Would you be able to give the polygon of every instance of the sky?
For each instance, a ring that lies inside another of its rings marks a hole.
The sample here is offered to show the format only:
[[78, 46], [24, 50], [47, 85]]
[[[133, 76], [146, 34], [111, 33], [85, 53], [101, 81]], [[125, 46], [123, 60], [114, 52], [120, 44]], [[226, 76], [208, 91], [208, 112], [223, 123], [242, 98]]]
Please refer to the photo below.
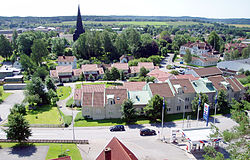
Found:
[[75, 16], [77, 13], [77, 5], [80, 4], [81, 12], [82, 15], [125, 15], [148, 16], [190, 16], [195, 17], [218, 18], [250, 18], [250, 0], [1, 0], [0, 11], [0, 16], [39, 16], [43, 17], [62, 16]]

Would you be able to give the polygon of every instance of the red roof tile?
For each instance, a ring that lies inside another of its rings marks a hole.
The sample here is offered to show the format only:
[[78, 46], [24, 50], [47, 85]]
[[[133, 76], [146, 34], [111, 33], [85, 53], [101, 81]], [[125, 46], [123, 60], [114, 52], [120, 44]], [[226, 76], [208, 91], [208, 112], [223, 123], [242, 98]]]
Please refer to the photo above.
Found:
[[50, 70], [50, 76], [53, 77], [58, 77], [58, 74], [56, 70]]
[[116, 104], [122, 104], [124, 101], [125, 100], [128, 98], [127, 95], [127, 89], [113, 89], [107, 88], [105, 92], [106, 96], [105, 97], [106, 102], [104, 103], [107, 104], [107, 95], [114, 95], [115, 103]]
[[235, 82], [236, 85], [238, 85], [236, 86], [240, 88], [240, 90], [244, 90], [244, 86], [241, 84], [237, 78], [231, 78], [233, 82]]
[[72, 74], [72, 66], [70, 65], [66, 66], [56, 66], [56, 69], [58, 73], [67, 73], [71, 72]]
[[216, 67], [210, 67], [206, 68], [202, 68], [194, 69], [195, 72], [201, 77], [205, 77], [218, 75], [222, 75], [222, 71]]
[[99, 69], [97, 65], [98, 64], [84, 64], [86, 65], [82, 65], [81, 67], [84, 73], [85, 72], [96, 71], [96, 72], [100, 70]]
[[215, 88], [218, 90], [222, 89], [225, 90], [226, 90], [225, 86], [220, 82], [227, 81], [220, 75], [218, 76], [214, 76], [208, 77], [208, 80], [210, 80]]
[[81, 100], [82, 96], [82, 89], [75, 89], [74, 98], [74, 100]]
[[139, 68], [145, 67], [147, 70], [153, 70], [154, 69], [154, 65], [153, 62], [139, 62], [138, 65]]
[[192, 61], [197, 60], [199, 60], [205, 63], [206, 62], [218, 62], [219, 59], [217, 58], [203, 57], [205, 58], [193, 57], [192, 56]]
[[129, 69], [128, 64], [129, 63], [115, 63], [111, 65], [113, 66], [109, 69], [111, 69], [113, 67], [117, 68], [119, 70], [128, 70]]
[[83, 100], [82, 103], [83, 107], [86, 106], [92, 106], [92, 93], [84, 93], [82, 94], [83, 98], [82, 96]]
[[147, 75], [151, 77], [155, 77], [157, 79], [162, 82], [164, 82], [173, 76], [172, 74], [162, 71], [158, 69], [155, 69], [153, 70], [147, 74]]
[[157, 94], [162, 97], [174, 97], [174, 96], [170, 88], [168, 83], [150, 83], [149, 86], [153, 95], [156, 95]]
[[188, 80], [192, 81], [200, 79], [198, 77], [194, 77], [194, 75], [190, 74], [186, 74], [184, 75], [177, 75], [175, 76], [177, 80], [178, 79], [190, 79]]
[[91, 85], [84, 84], [83, 86], [82, 84], [82, 91], [85, 93], [100, 92], [104, 92], [105, 88], [105, 84], [101, 84]]
[[130, 68], [130, 72], [133, 73], [139, 73], [140, 72], [140, 68], [137, 66], [131, 66]]
[[146, 85], [146, 82], [124, 82], [123, 86], [117, 86], [117, 88], [123, 89], [127, 89], [129, 91], [142, 91], [143, 87]]
[[[195, 93], [195, 90], [192, 85], [189, 79], [170, 79], [171, 84], [174, 85], [179, 85], [181, 86], [184, 93]], [[176, 93], [177, 91], [175, 89], [175, 87], [173, 87], [175, 91]]]
[[[122, 143], [115, 137], [114, 137], [105, 148], [110, 148], [111, 150], [111, 160], [138, 160], [134, 154]], [[103, 150], [96, 159], [97, 160], [105, 160], [105, 151]]]
[[80, 76], [82, 72], [82, 69], [73, 69], [73, 76]]
[[76, 60], [76, 57], [74, 56], [59, 56], [58, 58], [58, 62], [73, 62], [75, 58]]
[[94, 97], [93, 101], [93, 105], [94, 107], [97, 106], [99, 107], [104, 106], [104, 100], [105, 96], [104, 98], [104, 92], [93, 92], [93, 99]]

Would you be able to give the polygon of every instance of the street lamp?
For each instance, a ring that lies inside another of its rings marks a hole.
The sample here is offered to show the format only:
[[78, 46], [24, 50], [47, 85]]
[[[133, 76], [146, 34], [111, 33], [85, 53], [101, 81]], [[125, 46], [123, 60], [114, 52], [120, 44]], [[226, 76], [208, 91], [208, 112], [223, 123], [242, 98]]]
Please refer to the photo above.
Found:
[[184, 103], [183, 108], [183, 123], [182, 128], [184, 128], [184, 124], [185, 112], [185, 100], [181, 99], [183, 98], [178, 97], [178, 99], [184, 102], [183, 105]]
[[73, 135], [73, 140], [75, 140], [74, 125], [74, 121], [73, 114], [73, 103], [72, 106], [72, 125], [73, 129], [72, 127]]

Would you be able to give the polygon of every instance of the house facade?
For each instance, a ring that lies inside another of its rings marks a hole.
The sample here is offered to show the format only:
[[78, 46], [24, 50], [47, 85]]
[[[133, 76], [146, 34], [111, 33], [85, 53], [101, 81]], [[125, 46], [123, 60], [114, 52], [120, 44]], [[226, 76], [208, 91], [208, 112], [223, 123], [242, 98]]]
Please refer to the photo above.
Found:
[[50, 70], [50, 77], [54, 79], [57, 82], [70, 82], [77, 81], [79, 78], [82, 72], [82, 70], [80, 69], [72, 69], [72, 66], [70, 65], [66, 65], [68, 66], [56, 66], [56, 70]]
[[218, 58], [214, 58], [202, 56], [198, 57], [192, 57], [192, 62], [191, 60], [190, 64], [206, 67], [209, 66], [213, 66], [217, 65], [218, 60], [219, 60]]
[[192, 53], [190, 54], [194, 54], [198, 56], [203, 56], [201, 55], [206, 54], [212, 50], [212, 46], [210, 45], [206, 42], [203, 42], [197, 41], [193, 43], [189, 42], [186, 44], [180, 47], [180, 55], [183, 56], [186, 54], [186, 50], [188, 50]]
[[72, 69], [76, 69], [77, 67], [77, 60], [75, 56], [58, 56], [58, 61], [57, 59], [58, 66], [68, 66], [68, 65], [72, 66]]
[[81, 68], [84, 75], [87, 80], [91, 80], [90, 77], [90, 75], [92, 75], [94, 79], [92, 80], [97, 80], [101, 78], [103, 78], [104, 72], [103, 68], [98, 66], [97, 64], [85, 64], [87, 65], [82, 65]]

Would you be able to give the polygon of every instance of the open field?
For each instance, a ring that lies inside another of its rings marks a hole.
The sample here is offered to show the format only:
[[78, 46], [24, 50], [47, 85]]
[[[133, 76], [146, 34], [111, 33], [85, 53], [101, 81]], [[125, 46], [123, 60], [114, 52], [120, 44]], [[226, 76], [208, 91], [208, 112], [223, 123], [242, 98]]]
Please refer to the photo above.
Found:
[[57, 93], [59, 97], [60, 100], [63, 100], [67, 98], [71, 93], [71, 87], [67, 86], [61, 86], [63, 87], [58, 87], [57, 89]]
[[248, 24], [228, 24], [228, 25], [237, 27], [241, 28], [246, 27], [246, 28], [250, 28], [250, 25]]
[[47, 105], [45, 106], [41, 106], [34, 110], [27, 110], [27, 115], [25, 117], [31, 125], [32, 124], [62, 124], [63, 122], [63, 121], [60, 116], [58, 109], [55, 107], [49, 106], [51, 105]]
[[[49, 149], [46, 158], [46, 160], [50, 159], [54, 159], [58, 157], [59, 154], [61, 154], [61, 149], [62, 151], [63, 152], [67, 152], [70, 157], [71, 155], [72, 160], [81, 160], [82, 158], [78, 149], [76, 145], [77, 144], [68, 144], [50, 143], [34, 143], [31, 145], [38, 146], [49, 146]], [[0, 143], [0, 148], [8, 148], [13, 147], [19, 144], [16, 143]], [[68, 153], [67, 151], [68, 149]]]
[[[148, 25], [161, 26], [173, 26], [190, 25], [195, 25], [200, 24], [199, 22], [185, 21], [169, 22], [171, 21], [166, 22], [156, 21], [83, 21], [83, 24], [87, 25], [90, 24], [94, 24], [111, 25], [135, 25], [144, 26]], [[51, 25], [51, 26], [68, 25], [72, 25], [72, 26], [76, 24], [76, 21], [64, 21], [66, 22], [58, 23], [47, 24], [47, 26]], [[213, 24], [206, 23], [202, 23], [202, 24], [207, 26], [211, 26]]]

